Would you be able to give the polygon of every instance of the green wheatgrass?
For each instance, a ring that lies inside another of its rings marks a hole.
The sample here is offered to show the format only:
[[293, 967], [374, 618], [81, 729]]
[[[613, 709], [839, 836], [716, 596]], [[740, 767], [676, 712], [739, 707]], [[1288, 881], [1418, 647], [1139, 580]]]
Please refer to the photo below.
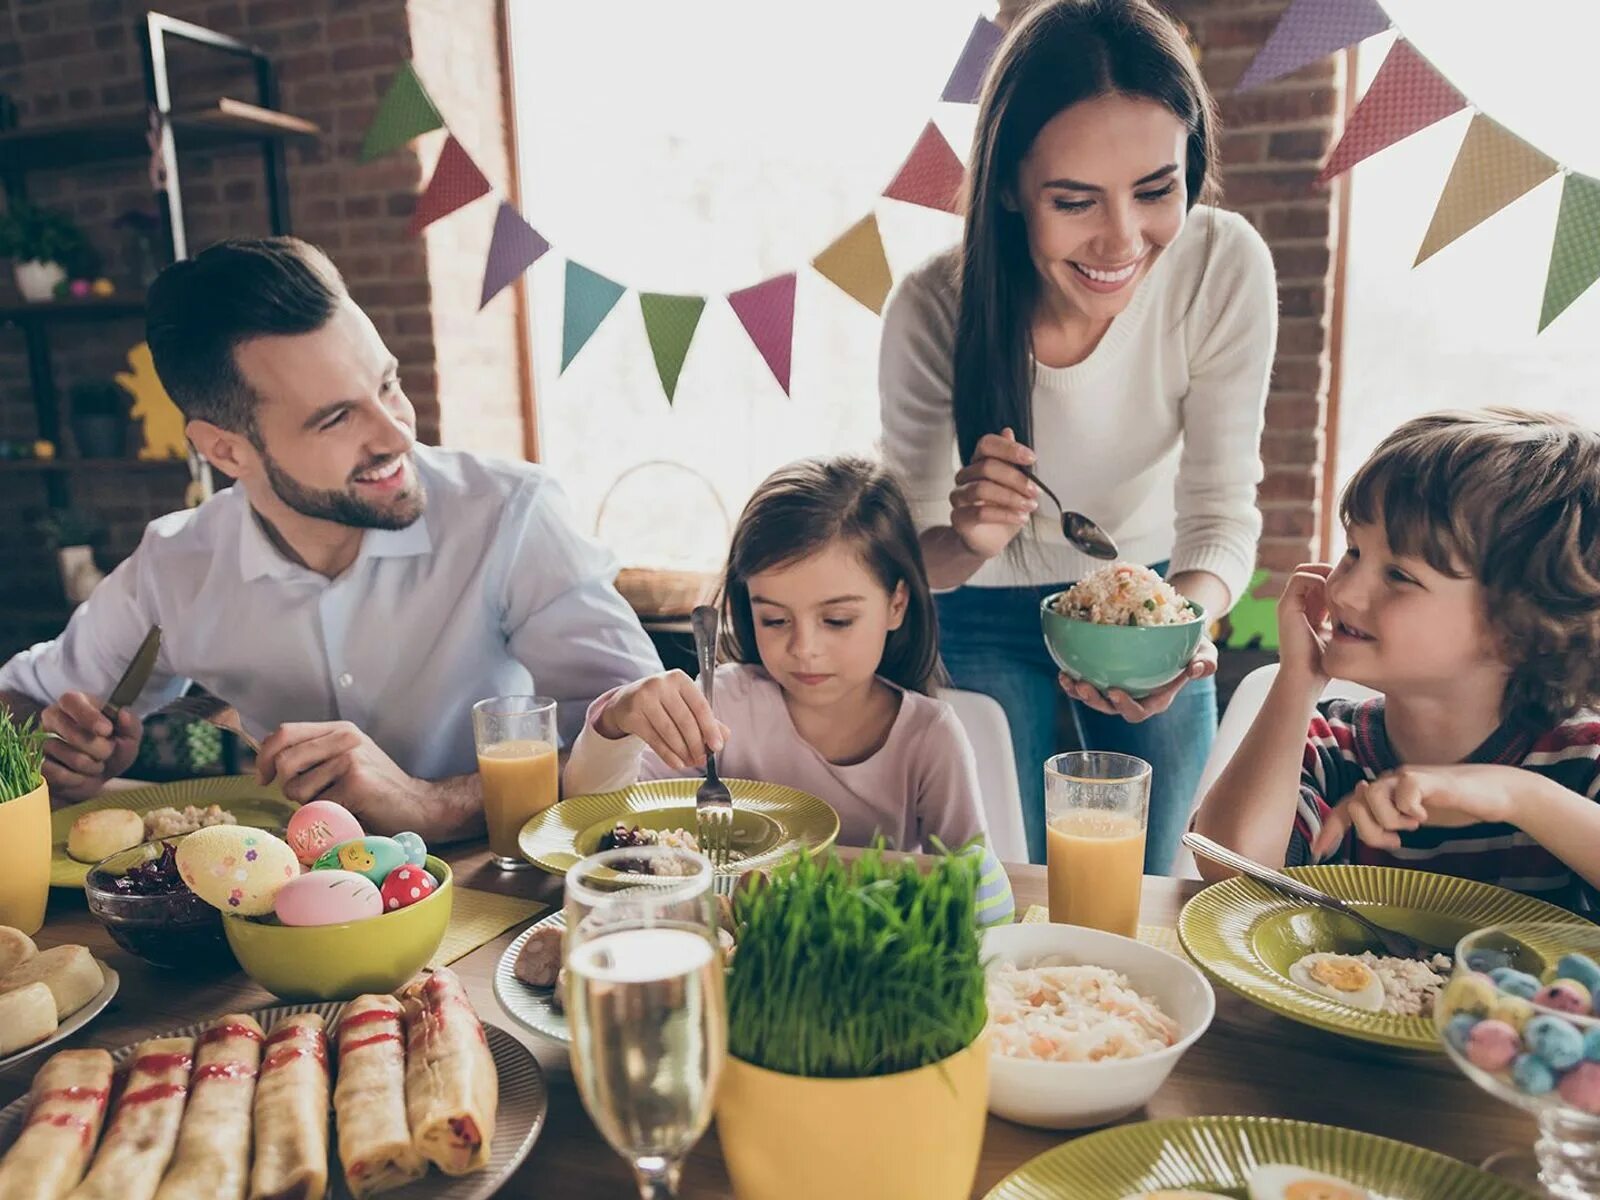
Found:
[[847, 865], [831, 852], [824, 861], [804, 856], [778, 867], [767, 885], [739, 894], [734, 903], [739, 942], [727, 983], [730, 1052], [740, 1059], [774, 1071], [797, 1076], [851, 1078], [891, 1074], [933, 1064], [969, 1046], [986, 1023], [985, 983], [976, 918], [978, 863], [972, 856], [940, 856], [923, 875], [910, 859], [888, 864], [880, 852], [871, 849]]
[[33, 717], [18, 723], [4, 707], [0, 705], [0, 802], [19, 798], [33, 791], [43, 783], [42, 770], [44, 744], [47, 736], [36, 724]]

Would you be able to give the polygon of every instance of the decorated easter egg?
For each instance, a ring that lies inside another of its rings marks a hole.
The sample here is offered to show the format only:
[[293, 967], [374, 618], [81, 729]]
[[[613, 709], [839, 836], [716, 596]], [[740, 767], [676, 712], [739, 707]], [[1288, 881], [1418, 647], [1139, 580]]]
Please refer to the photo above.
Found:
[[356, 818], [345, 808], [336, 802], [319, 800], [301, 806], [289, 819], [286, 834], [287, 840], [301, 863], [311, 866], [329, 850], [343, 842], [362, 837], [364, 832]]
[[382, 887], [382, 909], [386, 912], [406, 907], [428, 896], [438, 887], [434, 877], [419, 866], [407, 864], [394, 870], [387, 878]]
[[1568, 1070], [1583, 1060], [1583, 1034], [1560, 1017], [1544, 1014], [1532, 1018], [1523, 1029], [1523, 1036], [1527, 1050], [1557, 1071]]
[[324, 870], [305, 873], [289, 881], [278, 891], [273, 909], [283, 925], [312, 926], [344, 923], [382, 915], [383, 903], [378, 886], [363, 875], [343, 870]]
[[1532, 998], [1532, 1002], [1537, 1006], [1569, 1014], [1588, 1014], [1592, 998], [1587, 988], [1576, 980], [1559, 979], [1539, 990]]
[[405, 852], [394, 838], [378, 835], [366, 835], [339, 843], [316, 860], [313, 868], [317, 870], [339, 869], [357, 872], [365, 876], [374, 883], [381, 885], [391, 872], [407, 863]]
[[1490, 1010], [1489, 1017], [1504, 1022], [1512, 1027], [1520, 1035], [1530, 1020], [1536, 1015], [1537, 1011], [1531, 1001], [1514, 995], [1501, 996]]
[[1561, 1078], [1558, 1086], [1560, 1096], [1568, 1105], [1590, 1114], [1600, 1114], [1600, 1063], [1584, 1061]]
[[204, 900], [225, 913], [242, 916], [261, 915], [272, 911], [278, 890], [301, 873], [300, 865], [288, 843], [266, 831], [239, 825], [214, 825], [189, 834], [178, 843], [175, 857], [179, 873], [186, 885]]
[[1499, 994], [1494, 984], [1487, 976], [1475, 973], [1455, 976], [1445, 987], [1436, 1005], [1444, 1019], [1462, 1013], [1478, 1017], [1486, 1016]]
[[1476, 1022], [1467, 1039], [1465, 1053], [1469, 1061], [1486, 1071], [1497, 1072], [1508, 1068], [1522, 1051], [1523, 1047], [1518, 1032], [1509, 1024], [1492, 1018]]
[[1508, 966], [1498, 968], [1490, 973], [1492, 981], [1503, 994], [1530, 1000], [1540, 989], [1540, 982], [1535, 976]]
[[1533, 1053], [1525, 1053], [1517, 1058], [1512, 1065], [1511, 1072], [1514, 1085], [1521, 1091], [1529, 1095], [1542, 1095], [1553, 1090], [1556, 1086], [1557, 1076], [1550, 1066]]
[[1555, 969], [1557, 977], [1577, 981], [1586, 987], [1592, 994], [1600, 991], [1600, 965], [1591, 957], [1582, 953], [1574, 952], [1563, 955], [1558, 961]]
[[422, 866], [425, 862], [428, 850], [425, 843], [419, 834], [407, 831], [393, 835], [395, 841], [401, 848], [406, 858], [406, 862], [415, 866]]

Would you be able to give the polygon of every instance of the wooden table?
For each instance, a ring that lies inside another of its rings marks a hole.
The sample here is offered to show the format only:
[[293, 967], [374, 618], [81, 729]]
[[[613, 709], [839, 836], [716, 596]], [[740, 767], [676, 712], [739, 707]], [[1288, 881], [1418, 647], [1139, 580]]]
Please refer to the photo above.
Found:
[[[1209, 1032], [1185, 1055], [1146, 1112], [1153, 1118], [1208, 1114], [1274, 1115], [1351, 1127], [1412, 1142], [1476, 1163], [1499, 1148], [1531, 1146], [1536, 1132], [1532, 1119], [1482, 1093], [1440, 1055], [1401, 1055], [1316, 1031], [1271, 1014], [1219, 987], [1217, 1016]], [[512, 930], [452, 965], [465, 982], [482, 1018], [512, 1032], [532, 1048], [547, 1067], [551, 1106], [546, 1127], [520, 1172], [501, 1194], [558, 1200], [633, 1196], [630, 1172], [597, 1133], [582, 1107], [560, 1050], [515, 1027], [492, 996], [494, 965], [517, 931]], [[193, 982], [134, 959], [116, 947], [88, 911], [81, 892], [55, 889], [39, 944], [84, 943], [121, 973], [121, 990], [106, 1012], [61, 1046], [118, 1046], [227, 1011], [269, 1006], [277, 1001], [241, 974]], [[1072, 1135], [1032, 1130], [991, 1117], [973, 1196], [981, 1197], [1011, 1170]], [[556, 901], [556, 880], [535, 870], [506, 874], [493, 867], [485, 848], [468, 848], [448, 855], [459, 885]], [[722, 1200], [733, 1197], [713, 1128], [694, 1149], [685, 1171], [682, 1197]], [[1180, 905], [1201, 886], [1199, 882], [1146, 878], [1141, 919], [1146, 924], [1175, 924]], [[1046, 901], [1045, 872], [1040, 866], [1009, 867], [1019, 912]], [[0, 1106], [24, 1093], [41, 1059], [0, 1074]]]

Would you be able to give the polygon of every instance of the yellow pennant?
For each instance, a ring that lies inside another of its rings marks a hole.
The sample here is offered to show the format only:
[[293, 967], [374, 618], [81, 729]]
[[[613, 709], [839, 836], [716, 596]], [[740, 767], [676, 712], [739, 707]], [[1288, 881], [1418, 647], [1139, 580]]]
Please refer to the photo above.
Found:
[[812, 261], [815, 269], [860, 303], [876, 314], [880, 314], [893, 282], [880, 234], [875, 214], [870, 214], [853, 226]]
[[1481, 113], [1475, 115], [1461, 146], [1416, 259], [1419, 264], [1556, 173], [1560, 164]]

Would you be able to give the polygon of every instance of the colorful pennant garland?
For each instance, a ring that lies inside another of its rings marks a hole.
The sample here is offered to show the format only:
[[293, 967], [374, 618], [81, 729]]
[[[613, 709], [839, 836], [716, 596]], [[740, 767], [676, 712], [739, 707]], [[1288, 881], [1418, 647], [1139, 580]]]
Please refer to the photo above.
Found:
[[[1474, 112], [1415, 260], [1418, 265], [1558, 173], [1564, 178], [1539, 322], [1540, 332], [1600, 278], [1600, 181], [1572, 172], [1470, 104], [1469, 100], [1401, 36], [1395, 41], [1317, 178], [1325, 184], [1356, 164], [1455, 113], [1471, 108]], [[1238, 91], [1250, 90], [1393, 26], [1377, 0], [1294, 0], [1238, 84]]]

